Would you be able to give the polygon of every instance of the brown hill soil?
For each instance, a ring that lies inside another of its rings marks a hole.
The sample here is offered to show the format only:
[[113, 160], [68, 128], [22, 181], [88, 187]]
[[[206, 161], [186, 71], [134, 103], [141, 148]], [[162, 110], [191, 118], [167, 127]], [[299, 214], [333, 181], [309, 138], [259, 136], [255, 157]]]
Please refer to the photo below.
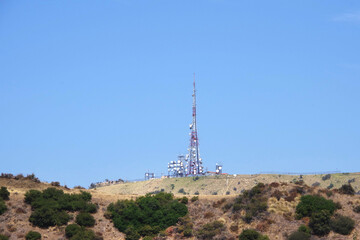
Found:
[[[293, 195], [290, 194], [295, 187], [303, 187], [306, 194], [320, 194], [325, 197], [341, 204], [343, 208], [336, 212], [350, 217], [355, 220], [356, 226], [353, 232], [348, 236], [343, 236], [332, 232], [327, 236], [322, 239], [359, 239], [360, 229], [360, 214], [356, 213], [352, 210], [354, 206], [360, 205], [360, 196], [357, 195], [353, 196], [343, 195], [333, 191], [329, 198], [326, 193], [327, 191], [317, 187], [300, 186], [292, 183], [284, 183], [279, 186], [268, 187], [269, 191], [265, 194], [268, 199], [268, 211], [262, 214], [249, 224], [246, 224], [241, 218], [244, 212], [234, 213], [231, 210], [225, 211], [224, 206], [229, 203], [233, 203], [237, 195], [200, 195], [198, 201], [193, 202], [189, 201], [188, 206], [190, 219], [194, 225], [193, 230], [195, 232], [205, 224], [217, 220], [224, 222], [226, 229], [214, 239], [236, 239], [243, 229], [252, 228], [259, 230], [263, 234], [268, 235], [271, 240], [276, 239], [283, 240], [287, 239], [287, 235], [294, 231], [302, 224], [308, 223], [308, 219], [296, 220], [294, 216], [296, 206], [300, 198], [301, 194]], [[10, 200], [6, 202], [9, 210], [0, 216], [0, 233], [10, 236], [10, 239], [24, 239], [25, 234], [30, 230], [34, 230], [40, 232], [44, 239], [65, 239], [65, 227], [55, 227], [47, 229], [42, 229], [31, 226], [28, 220], [31, 213], [30, 206], [24, 203], [24, 193], [30, 189], [36, 189], [43, 190], [51, 185], [43, 183], [36, 183], [26, 180], [18, 180], [0, 179], [0, 186], [7, 186], [11, 193]], [[104, 218], [104, 213], [108, 204], [119, 199], [135, 199], [138, 195], [124, 195], [103, 191], [99, 188], [96, 190], [88, 190], [93, 196], [92, 202], [99, 206], [99, 210], [94, 216], [96, 220], [96, 224], [92, 229], [106, 240], [119, 239], [124, 239], [124, 234], [115, 229], [111, 221]], [[177, 233], [177, 225], [168, 229], [168, 235], [165, 239], [184, 239], [181, 234]], [[272, 196], [276, 190], [285, 193], [279, 200]], [[65, 189], [64, 192], [80, 192], [76, 189]], [[180, 189], [181, 184], [172, 190]], [[176, 197], [183, 197], [183, 194], [177, 194]], [[197, 181], [190, 180], [198, 185]], [[313, 236], [312, 239], [321, 239]], [[197, 239], [194, 236], [190, 239]], [[289, 197], [285, 200], [287, 194]]]

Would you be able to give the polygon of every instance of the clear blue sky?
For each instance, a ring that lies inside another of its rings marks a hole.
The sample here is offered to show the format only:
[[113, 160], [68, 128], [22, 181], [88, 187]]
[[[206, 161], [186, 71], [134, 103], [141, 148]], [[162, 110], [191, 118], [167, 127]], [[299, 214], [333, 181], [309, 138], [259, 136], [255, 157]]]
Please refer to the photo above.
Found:
[[331, 171], [360, 171], [360, 93], [360, 2], [356, 0], [241, 1], [237, 0], [179, 1], [156, 0], [152, 1], [115, 0], [41, 1], [7, 0], [0, 3], [0, 172], [34, 173], [42, 180], [50, 181], [57, 180], [69, 186], [79, 185], [88, 186], [92, 182], [108, 179], [140, 179], [148, 169], [158, 174], [167, 172], [167, 162], [175, 159], [179, 153], [185, 153], [189, 142], [188, 127], [191, 120], [191, 100], [193, 72], [197, 75], [200, 151], [208, 170], [214, 170], [216, 161], [223, 163], [225, 173], [256, 173], [265, 171], [298, 172]]

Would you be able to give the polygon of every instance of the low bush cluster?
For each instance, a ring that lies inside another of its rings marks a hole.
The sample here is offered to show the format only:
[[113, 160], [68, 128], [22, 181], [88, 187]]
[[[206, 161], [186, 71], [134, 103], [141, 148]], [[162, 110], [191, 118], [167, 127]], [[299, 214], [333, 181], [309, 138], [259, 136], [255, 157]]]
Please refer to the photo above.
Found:
[[351, 185], [352, 184], [346, 184], [342, 185], [339, 189], [339, 193], [349, 195], [354, 195], [355, 193], [355, 191]]
[[[311, 228], [313, 234], [319, 236], [325, 236], [332, 230], [337, 233], [344, 235], [349, 235], [354, 228], [355, 222], [351, 218], [337, 214], [332, 218], [335, 211], [340, 208], [339, 204], [335, 203], [331, 200], [328, 200], [320, 196], [314, 195], [307, 195], [302, 197], [300, 202], [296, 208], [296, 215], [298, 219], [305, 217], [310, 217], [309, 227]], [[300, 239], [300, 236], [305, 234], [299, 233], [294, 233], [290, 236], [294, 237], [291, 239]], [[303, 232], [307, 234], [310, 232], [306, 230], [304, 226], [303, 229], [299, 229], [298, 232]]]
[[358, 205], [354, 207], [353, 210], [354, 212], [359, 213], [360, 213], [360, 205]]
[[250, 223], [254, 217], [258, 216], [258, 214], [259, 214], [266, 211], [268, 207], [267, 204], [267, 199], [264, 195], [265, 185], [261, 183], [259, 183], [254, 187], [250, 190], [247, 190], [242, 193], [235, 201], [234, 205], [233, 206], [233, 212], [236, 212], [241, 210], [245, 210], [246, 214], [244, 218], [243, 219], [245, 222]]
[[305, 225], [301, 225], [298, 229], [298, 230], [292, 233], [288, 238], [288, 240], [309, 240], [311, 237], [311, 229]]
[[194, 202], [199, 200], [199, 197], [198, 196], [194, 196], [191, 198], [191, 202]]
[[243, 230], [239, 237], [239, 240], [269, 240], [269, 237], [265, 235], [260, 234], [260, 233], [253, 229], [245, 229], [247, 230]]
[[184, 197], [180, 199], [180, 202], [184, 204], [188, 204], [188, 198], [186, 197]]
[[323, 176], [322, 179], [324, 181], [325, 181], [331, 178], [331, 174], [327, 174]]
[[179, 222], [177, 228], [177, 232], [183, 235], [183, 237], [188, 238], [192, 236], [193, 234], [192, 230], [193, 228], [193, 224], [189, 216], [187, 215], [184, 217], [179, 218]]
[[332, 219], [331, 220], [330, 225], [332, 230], [337, 233], [344, 235], [349, 235], [352, 231], [353, 230], [355, 225], [355, 221], [352, 219], [348, 217], [340, 215], [334, 215], [336, 216]]
[[183, 189], [185, 188], [182, 188], [178, 190], [178, 193], [186, 194], [185, 190]]
[[54, 188], [48, 188], [42, 191], [32, 190], [26, 192], [25, 197], [25, 202], [31, 205], [33, 211], [29, 219], [32, 224], [41, 228], [45, 228], [57, 225], [57, 226], [66, 225], [70, 219], [70, 215], [66, 211], [72, 212], [79, 211], [89, 213], [94, 213], [98, 210], [95, 204], [90, 203], [91, 198], [91, 194], [86, 192], [82, 192], [78, 194], [66, 194], [61, 190]]
[[135, 200], [120, 200], [115, 203], [110, 203], [104, 216], [113, 220], [114, 225], [119, 231], [127, 233], [127, 238], [134, 238], [140, 235], [145, 236], [149, 234], [153, 235], [164, 229], [177, 223], [180, 217], [184, 217], [188, 212], [187, 206], [184, 204], [174, 199], [173, 194], [162, 192], [154, 195], [148, 194]]
[[37, 177], [36, 178], [34, 174], [30, 174], [25, 177], [24, 178], [23, 174], [19, 174], [15, 176], [13, 174], [7, 173], [1, 173], [0, 178], [13, 179], [17, 180], [24, 179], [30, 180], [37, 183], [40, 183], [40, 181]]
[[225, 230], [225, 227], [223, 223], [219, 221], [214, 221], [212, 222], [211, 222], [202, 226], [195, 234], [198, 239], [209, 240], [207, 239], [212, 239], [217, 235], [221, 234], [221, 232]]
[[87, 229], [76, 224], [69, 224], [65, 229], [65, 235], [68, 239], [73, 240], [98, 240], [102, 239], [101, 237], [97, 237], [93, 231], [89, 229]]
[[38, 232], [34, 231], [30, 231], [26, 234], [25, 239], [28, 240], [37, 240], [41, 239], [41, 234]]

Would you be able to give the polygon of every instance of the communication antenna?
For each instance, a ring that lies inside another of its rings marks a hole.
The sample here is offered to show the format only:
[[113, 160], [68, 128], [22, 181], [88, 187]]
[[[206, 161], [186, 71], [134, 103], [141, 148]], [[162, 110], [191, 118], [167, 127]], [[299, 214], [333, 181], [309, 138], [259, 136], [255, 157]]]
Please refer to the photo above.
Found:
[[199, 142], [197, 130], [197, 118], [196, 120], [197, 115], [196, 106], [197, 108], [196, 101], [196, 97], [195, 76], [195, 72], [194, 74], [193, 91], [192, 98], [193, 96], [192, 113], [192, 122], [190, 125], [190, 145], [188, 149], [189, 153], [186, 156], [187, 175], [202, 175], [205, 173], [202, 164], [202, 160], [200, 156], [199, 149]]
[[181, 177], [185, 176], [186, 172], [185, 171], [185, 156], [183, 155], [178, 155], [178, 160], [176, 161], [170, 161], [168, 164], [168, 176], [171, 177]]
[[145, 180], [155, 179], [153, 178], [155, 178], [155, 174], [154, 173], [150, 173], [149, 171], [145, 173]]

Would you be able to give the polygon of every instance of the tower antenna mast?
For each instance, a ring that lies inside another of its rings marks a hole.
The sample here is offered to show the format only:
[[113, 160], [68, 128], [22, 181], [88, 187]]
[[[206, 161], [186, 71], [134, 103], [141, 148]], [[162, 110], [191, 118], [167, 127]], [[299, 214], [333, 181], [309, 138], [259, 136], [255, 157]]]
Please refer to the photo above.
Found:
[[193, 92], [193, 96], [192, 94], [193, 99], [192, 112], [192, 122], [190, 125], [190, 143], [188, 159], [188, 175], [200, 175], [204, 174], [204, 170], [202, 164], [202, 160], [200, 157], [199, 149], [199, 145], [197, 129], [197, 122], [196, 115], [197, 117], [196, 106], [196, 93], [195, 78], [195, 74], [194, 72]]

